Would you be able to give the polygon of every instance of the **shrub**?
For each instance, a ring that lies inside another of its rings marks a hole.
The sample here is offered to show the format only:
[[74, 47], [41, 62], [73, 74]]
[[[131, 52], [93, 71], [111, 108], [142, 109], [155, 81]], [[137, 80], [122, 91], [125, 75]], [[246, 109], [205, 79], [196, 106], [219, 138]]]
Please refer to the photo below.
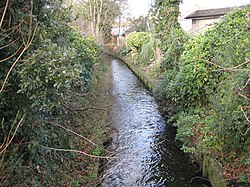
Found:
[[[62, 5], [62, 1], [47, 2], [39, 0], [35, 0], [32, 5], [29, 1], [14, 0], [9, 3], [0, 32], [0, 45], [5, 46], [0, 53], [0, 87], [6, 82], [4, 89], [0, 93], [0, 115], [2, 130], [0, 134], [0, 140], [1, 144], [0, 153], [1, 160], [0, 169], [1, 177], [0, 181], [1, 185], [10, 186], [20, 185], [21, 186], [49, 186], [62, 184], [62, 177], [65, 173], [60, 173], [65, 163], [58, 156], [52, 157], [49, 149], [43, 149], [41, 145], [45, 146], [71, 148], [72, 136], [61, 132], [59, 129], [53, 126], [48, 122], [71, 124], [71, 119], [68, 118], [68, 111], [64, 108], [71, 103], [73, 97], [73, 93], [86, 91], [91, 77], [93, 66], [98, 60], [98, 49], [93, 40], [89, 38], [84, 38], [69, 26], [70, 17], [69, 10]], [[43, 167], [47, 175], [41, 171], [40, 167]], [[9, 71], [10, 73], [8, 79], [4, 80]], [[5, 3], [5, 1], [0, 2], [1, 7]]]
[[146, 32], [133, 32], [131, 33], [130, 33], [126, 39], [126, 46], [129, 47], [133, 47], [137, 49], [138, 50], [140, 50], [142, 46], [150, 40], [150, 33]]
[[150, 40], [142, 46], [139, 54], [139, 62], [140, 62], [145, 65], [149, 65], [150, 61], [154, 61], [156, 58], [156, 48], [159, 44], [159, 40], [155, 38], [151, 33], [150, 35]]
[[249, 121], [250, 109], [249, 105], [250, 91], [249, 82], [250, 56], [249, 49], [250, 43], [249, 34], [249, 15], [250, 5], [246, 7], [232, 12], [228, 15], [222, 18], [222, 20], [213, 27], [206, 31], [203, 35], [199, 35], [188, 41], [178, 63], [178, 68], [168, 74], [161, 86], [161, 93], [166, 100], [173, 102], [175, 106], [174, 111], [168, 111], [177, 114], [172, 118], [177, 127], [177, 138], [181, 140], [184, 144], [183, 149], [198, 155], [209, 155], [219, 161], [222, 165], [224, 169], [224, 174], [231, 179], [237, 179], [240, 175], [242, 179], [250, 178], [249, 167], [249, 144], [250, 140]]

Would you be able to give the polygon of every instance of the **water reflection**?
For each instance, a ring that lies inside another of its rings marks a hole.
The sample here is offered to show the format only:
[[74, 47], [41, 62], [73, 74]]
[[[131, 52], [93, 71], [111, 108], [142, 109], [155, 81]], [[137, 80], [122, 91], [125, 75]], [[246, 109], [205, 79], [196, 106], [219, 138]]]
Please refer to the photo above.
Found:
[[115, 129], [111, 136], [113, 140], [111, 145], [107, 148], [111, 151], [116, 152], [117, 159], [113, 159], [108, 161], [101, 178], [101, 186], [106, 187], [149, 187], [162, 186], [177, 187], [190, 186], [194, 187], [202, 186], [201, 183], [195, 184], [190, 184], [191, 179], [195, 176], [195, 170], [189, 162], [187, 157], [180, 151], [174, 138], [175, 132], [165, 124], [164, 120], [159, 113], [155, 100], [128, 68], [125, 64], [115, 59], [111, 59], [113, 74], [113, 94], [115, 98], [112, 114], [113, 128]]

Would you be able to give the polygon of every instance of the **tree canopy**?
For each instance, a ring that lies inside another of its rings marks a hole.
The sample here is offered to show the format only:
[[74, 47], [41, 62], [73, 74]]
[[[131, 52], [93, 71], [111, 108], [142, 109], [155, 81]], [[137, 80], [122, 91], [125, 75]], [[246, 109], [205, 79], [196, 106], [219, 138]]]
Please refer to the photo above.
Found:
[[79, 29], [86, 34], [93, 36], [97, 41], [102, 43], [103, 42], [109, 38], [110, 36], [112, 25], [121, 13], [120, 7], [118, 1], [114, 0], [90, 0], [86, 1], [82, 0], [83, 1], [77, 1], [74, 6], [75, 6], [75, 10], [78, 14], [78, 19], [79, 23], [81, 23], [84, 25], [79, 24], [78, 29]]

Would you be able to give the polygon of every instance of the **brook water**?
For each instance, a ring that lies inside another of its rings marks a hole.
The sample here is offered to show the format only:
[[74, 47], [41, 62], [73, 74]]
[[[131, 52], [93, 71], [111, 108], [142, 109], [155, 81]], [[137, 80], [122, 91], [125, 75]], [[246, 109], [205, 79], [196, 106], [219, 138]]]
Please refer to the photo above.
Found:
[[111, 159], [105, 162], [103, 167], [104, 169], [101, 175], [101, 179], [100, 186], [105, 187], [159, 187], [163, 186], [170, 187], [183, 187], [187, 186], [194, 187], [206, 186], [201, 181], [196, 179], [197, 173], [197, 168], [192, 165], [186, 155], [179, 148], [175, 139], [175, 132], [164, 120], [158, 110], [157, 104], [151, 94], [146, 90], [142, 84], [123, 62], [113, 58], [109, 58], [112, 65], [113, 81], [113, 88], [112, 93], [115, 99], [112, 109], [112, 113], [113, 131], [111, 135], [112, 142], [107, 148], [109, 151], [116, 152], [116, 159]]

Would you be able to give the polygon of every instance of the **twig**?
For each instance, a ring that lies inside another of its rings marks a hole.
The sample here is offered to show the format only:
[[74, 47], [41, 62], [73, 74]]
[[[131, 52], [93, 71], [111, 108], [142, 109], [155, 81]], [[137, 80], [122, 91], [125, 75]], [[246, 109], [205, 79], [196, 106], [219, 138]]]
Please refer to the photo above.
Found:
[[235, 69], [239, 68], [239, 67], [249, 63], [250, 61], [250, 60], [247, 61], [239, 65], [229, 68], [230, 69]]
[[[4, 123], [4, 118], [2, 118], [1, 126], [3, 134], [5, 134], [5, 130], [3, 125]], [[6, 137], [5, 136], [3, 142], [0, 146], [0, 149], [4, 146], [6, 141]]]
[[[8, 163], [10, 163], [12, 158], [10, 156], [8, 160], [4, 162], [4, 163], [3, 165], [4, 158], [4, 154], [6, 153], [4, 153], [0, 156], [2, 156], [2, 161], [1, 159], [0, 165], [0, 167], [1, 165], [0, 170], [1, 168], [0, 173], [2, 173], [2, 171], [5, 167], [6, 166], [10, 164]], [[11, 150], [12, 154], [14, 154], [18, 149], [22, 143], [23, 139], [18, 143], [18, 145], [14, 147], [15, 148]]]
[[[148, 146], [144, 148], [143, 148], [131, 153], [124, 154], [121, 156], [110, 156], [112, 155], [106, 156], [98, 156], [89, 154], [83, 151], [77, 150], [66, 149], [56, 148], [49, 147], [41, 145], [42, 147], [52, 150], [58, 151], [69, 152], [73, 152], [83, 154], [86, 156], [95, 158], [106, 159], [115, 159], [122, 158], [122, 157], [131, 155], [136, 154], [148, 148]], [[161, 144], [166, 141], [164, 140], [156, 144], [153, 145], [155, 146]], [[113, 153], [115, 154], [111, 154], [114, 155], [118, 153]]]
[[91, 106], [89, 107], [88, 107], [84, 109], [74, 109], [71, 111], [76, 111], [77, 112], [81, 111], [94, 110], [100, 110], [108, 112], [108, 110], [103, 108], [100, 108]]
[[15, 136], [18, 129], [22, 123], [25, 117], [26, 117], [26, 113], [25, 113], [19, 122], [10, 140], [9, 141], [2, 150], [1, 149], [0, 155], [5, 151], [12, 141]]
[[238, 69], [239, 67], [249, 63], [250, 61], [250, 60], [247, 61], [239, 65], [232, 67], [227, 68], [227, 67], [222, 66], [212, 62], [205, 59], [204, 59], [206, 62], [222, 69], [216, 70], [214, 71], [221, 71], [219, 70], [228, 71], [250, 71], [250, 70], [246, 69]]
[[19, 110], [17, 113], [14, 121], [8, 134], [6, 141], [9, 142], [10, 136], [14, 127], [17, 122], [19, 115]]
[[13, 172], [14, 169], [17, 165], [21, 159], [26, 153], [23, 153], [20, 158], [19, 157], [15, 164], [12, 168], [10, 172], [8, 174], [4, 181], [4, 183], [8, 181], [7, 180], [12, 172]]
[[246, 100], [250, 100], [250, 98], [246, 97], [246, 96], [240, 93], [238, 93], [238, 95], [246, 99]]
[[237, 69], [237, 68], [250, 62], [250, 61], [247, 61], [239, 65], [232, 67], [228, 68], [217, 64], [210, 61], [204, 59], [206, 62], [222, 69], [219, 70], [230, 71], [250, 71], [250, 70], [244, 69]]
[[[18, 24], [12, 27], [5, 30], [0, 31], [3, 33], [1, 34], [8, 33], [7, 35], [6, 35], [2, 38], [0, 40], [1, 41], [4, 39], [16, 30], [24, 21], [22, 18], [22, 21]], [[9, 32], [10, 31], [12, 32]]]
[[0, 25], [0, 29], [1, 27], [3, 22], [6, 12], [8, 6], [9, 0], [6, 0], [6, 1], [5, 7], [1, 18]]
[[30, 20], [29, 24], [30, 22], [29, 29], [29, 33], [27, 43], [28, 43], [34, 39], [31, 38], [33, 38], [32, 34], [32, 30], [33, 16], [33, 0], [30, 0], [31, 5], [30, 16]]
[[[83, 112], [89, 110], [100, 110], [108, 112], [108, 110], [104, 108], [100, 108], [92, 106], [86, 107], [88, 108], [80, 109], [72, 109], [68, 106], [64, 104], [61, 104], [64, 108], [71, 112]], [[107, 107], [110, 105], [106, 106]]]
[[90, 143], [95, 146], [102, 149], [103, 150], [107, 152], [113, 153], [105, 149], [97, 144], [93, 142], [89, 139], [75, 132], [74, 131], [67, 128], [61, 125], [54, 123], [50, 122], [46, 122], [48, 123], [59, 127], [67, 131], [68, 132], [69, 132], [80, 137], [81, 138], [82, 138]]
[[[10, 35], [17, 29], [18, 29], [20, 25], [21, 25], [23, 21], [20, 22], [20, 23], [12, 28], [5, 31], [6, 32], [10, 31], [12, 32], [7, 33], [5, 36], [0, 39], [0, 41], [2, 41]], [[13, 31], [11, 31], [11, 30], [12, 30]], [[3, 33], [4, 33], [4, 32], [3, 31]]]
[[77, 150], [64, 149], [58, 148], [54, 148], [45, 146], [41, 146], [43, 147], [51, 150], [57, 151], [70, 152], [71, 152], [83, 154], [83, 155], [94, 158], [107, 159], [114, 158], [112, 159], [117, 158], [119, 157], [107, 156], [98, 156], [89, 154], [83, 151]]
[[250, 127], [248, 127], [248, 129], [244, 132], [246, 133], [240, 133], [244, 136], [246, 136], [247, 135], [249, 130], [250, 130]]
[[211, 181], [210, 180], [204, 177], [198, 176], [194, 177], [190, 180], [189, 184], [190, 183], [194, 182], [193, 181], [193, 180], [198, 179], [202, 179], [207, 181]]
[[17, 39], [6, 45], [0, 47], [0, 50], [5, 48], [11, 45], [16, 42], [16, 41], [20, 39], [21, 38], [17, 38]]
[[22, 40], [23, 44], [26, 45], [26, 42], [24, 37], [24, 33], [22, 31], [22, 27], [20, 25], [19, 30]]
[[[238, 93], [237, 91], [237, 95], [238, 95], [246, 99], [246, 100], [250, 100], [250, 98], [249, 98], [241, 93], [239, 92], [242, 91], [243, 91], [249, 83], [250, 81], [250, 79], [248, 79], [245, 85], [241, 88], [240, 89], [239, 85], [237, 85], [239, 89]], [[242, 109], [243, 109], [242, 105], [241, 108]]]
[[13, 57], [22, 49], [23, 45], [24, 44], [20, 45], [20, 47], [11, 55], [5, 58], [0, 60], [0, 63], [5, 61]]
[[170, 50], [173, 46], [175, 42], [178, 38], [181, 38], [179, 37], [176, 38], [175, 37], [171, 45], [168, 49], [163, 55], [163, 56], [167, 55], [170, 51]]
[[7, 82], [8, 78], [10, 75], [10, 74], [17, 63], [23, 54], [29, 47], [30, 46], [32, 41], [34, 38], [38, 24], [38, 22], [35, 27], [35, 29], [32, 37], [28, 44], [29, 45], [26, 45], [15, 61], [12, 65], [7, 74], [5, 78], [1, 88], [0, 93], [1, 94]]
[[[32, 32], [32, 24], [33, 20], [32, 18], [33, 14], [32, 16], [33, 8], [33, 1], [31, 0], [31, 6], [30, 15], [29, 32], [27, 43], [26, 45], [25, 41], [22, 42], [25, 42], [21, 45], [20, 49], [24, 44], [24, 49], [22, 50], [17, 58], [12, 65], [7, 74], [4, 80], [1, 88], [0, 93], [1, 94], [5, 86], [10, 75], [10, 74], [17, 63], [23, 54], [30, 46], [35, 36], [38, 25], [38, 23], [36, 23], [33, 33]], [[0, 61], [1, 62], [5, 61], [6, 59]], [[6, 58], [9, 59], [9, 58], [10, 57]]]
[[238, 84], [238, 86], [240, 91], [244, 90], [247, 85], [249, 84], [250, 80], [250, 79], [248, 79], [244, 86], [241, 88], [240, 88]]
[[[245, 112], [242, 105], [241, 107], [240, 105], [240, 108], [243, 113], [245, 118], [246, 118], [247, 122], [250, 122], [250, 121]], [[246, 133], [240, 133], [244, 136], [247, 135], [249, 130], [250, 130], [250, 127], [248, 127], [246, 131], [244, 132]]]

